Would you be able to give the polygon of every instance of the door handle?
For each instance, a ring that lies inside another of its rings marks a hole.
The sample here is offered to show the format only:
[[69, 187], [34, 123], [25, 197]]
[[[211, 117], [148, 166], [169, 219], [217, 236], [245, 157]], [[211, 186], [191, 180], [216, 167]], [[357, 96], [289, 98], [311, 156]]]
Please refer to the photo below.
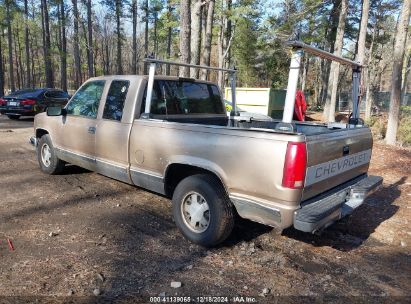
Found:
[[94, 127], [89, 127], [88, 129], [88, 133], [93, 134], [95, 134], [96, 130], [96, 128]]

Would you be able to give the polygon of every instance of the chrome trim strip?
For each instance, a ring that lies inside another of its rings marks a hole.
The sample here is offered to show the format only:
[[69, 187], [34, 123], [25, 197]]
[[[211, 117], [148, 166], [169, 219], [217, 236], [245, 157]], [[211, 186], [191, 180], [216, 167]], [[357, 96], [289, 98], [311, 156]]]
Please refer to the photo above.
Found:
[[150, 173], [149, 172], [132, 169], [130, 167], [130, 174], [132, 182], [136, 185], [142, 188], [147, 189], [151, 191], [165, 195], [165, 189], [164, 178], [161, 176]]
[[267, 225], [275, 227], [279, 227], [281, 224], [281, 213], [279, 209], [269, 206], [260, 203], [256, 201], [233, 195], [229, 195], [230, 199], [234, 205], [238, 213], [241, 217]]
[[119, 164], [115, 162], [111, 162], [101, 158], [96, 158], [96, 161], [102, 163], [112, 166], [127, 170], [128, 168], [128, 166], [124, 166]]
[[131, 171], [133, 172], [142, 174], [147, 175], [158, 178], [162, 179], [165, 178], [161, 175], [148, 170], [140, 169], [133, 167], [131, 167], [130, 170]]

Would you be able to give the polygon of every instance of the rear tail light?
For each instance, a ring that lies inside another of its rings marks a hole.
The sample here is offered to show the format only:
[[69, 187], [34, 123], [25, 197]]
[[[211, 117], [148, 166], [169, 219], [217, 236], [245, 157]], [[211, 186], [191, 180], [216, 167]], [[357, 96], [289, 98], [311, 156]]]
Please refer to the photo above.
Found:
[[6, 105], [6, 100], [2, 98], [0, 98], [0, 106], [2, 106]]
[[293, 189], [299, 189], [303, 188], [304, 184], [306, 170], [307, 158], [306, 144], [303, 142], [289, 142], [287, 146], [284, 168], [283, 173], [283, 177], [282, 186]]
[[36, 101], [34, 100], [28, 99], [26, 99], [20, 102], [21, 105], [35, 105], [36, 103]]

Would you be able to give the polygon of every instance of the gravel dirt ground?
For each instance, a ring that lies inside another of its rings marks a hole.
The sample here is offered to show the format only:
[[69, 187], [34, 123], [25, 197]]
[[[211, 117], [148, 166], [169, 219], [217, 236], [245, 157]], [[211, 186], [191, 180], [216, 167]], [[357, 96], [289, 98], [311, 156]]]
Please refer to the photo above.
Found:
[[[74, 166], [69, 166], [63, 175], [49, 176], [39, 171], [35, 151], [27, 142], [32, 133], [33, 119], [10, 120], [0, 115], [0, 299], [46, 300], [94, 302], [98, 299], [121, 302], [131, 301], [150, 302], [149, 296], [227, 296], [231, 301], [233, 296], [254, 297], [254, 301], [260, 303], [289, 302], [329, 299], [342, 302], [352, 301], [373, 302], [411, 302], [411, 203], [411, 151], [375, 143], [370, 173], [384, 176], [384, 185], [350, 216], [331, 226], [320, 236], [301, 233], [292, 229], [279, 233], [271, 228], [240, 219], [230, 237], [220, 248], [206, 249], [191, 244], [181, 236], [174, 224], [171, 215], [171, 205], [168, 199]], [[181, 287], [173, 289], [170, 285], [174, 281], [183, 283]], [[14, 251], [9, 250], [7, 239], [12, 240]]]

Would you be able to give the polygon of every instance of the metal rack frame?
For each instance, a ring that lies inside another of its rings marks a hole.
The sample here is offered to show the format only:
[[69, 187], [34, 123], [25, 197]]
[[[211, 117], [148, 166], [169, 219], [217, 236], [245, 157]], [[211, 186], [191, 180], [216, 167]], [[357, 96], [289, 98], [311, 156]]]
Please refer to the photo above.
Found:
[[363, 67], [360, 63], [344, 58], [306, 44], [300, 41], [289, 41], [284, 44], [292, 48], [292, 53], [286, 98], [282, 122], [278, 127], [279, 129], [293, 131], [295, 127], [292, 125], [292, 121], [294, 110], [294, 102], [297, 88], [300, 66], [301, 68], [301, 60], [304, 52], [309, 53], [318, 57], [337, 62], [344, 65], [350, 66], [352, 69], [352, 91], [353, 109], [352, 116], [349, 123], [351, 127], [358, 124], [359, 112], [358, 108], [360, 91], [361, 71]]

